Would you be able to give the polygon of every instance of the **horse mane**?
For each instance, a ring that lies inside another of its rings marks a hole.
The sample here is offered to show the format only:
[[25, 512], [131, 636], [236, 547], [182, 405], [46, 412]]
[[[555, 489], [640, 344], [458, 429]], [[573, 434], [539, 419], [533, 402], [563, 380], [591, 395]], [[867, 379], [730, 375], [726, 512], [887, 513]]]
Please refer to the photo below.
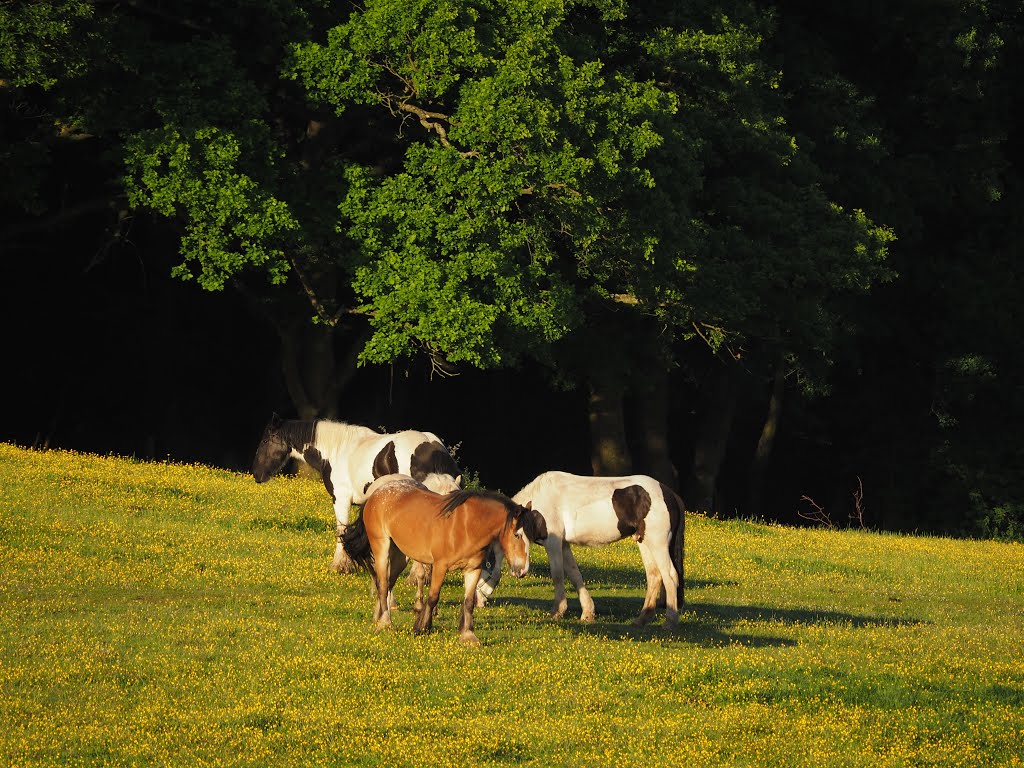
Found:
[[325, 419], [319, 419], [313, 422], [314, 430], [310, 443], [314, 445], [321, 454], [334, 461], [340, 456], [344, 455], [346, 447], [354, 437], [359, 438], [381, 434], [368, 427]]
[[473, 498], [481, 498], [501, 502], [505, 507], [509, 521], [518, 509], [518, 505], [509, 498], [500, 492], [483, 489], [464, 489], [450, 493], [444, 497], [444, 503], [439, 512], [440, 516], [447, 517], [454, 513], [457, 508]]
[[285, 420], [280, 425], [277, 430], [280, 435], [291, 445], [299, 449], [311, 444], [314, 442], [317, 424], [317, 420]]
[[536, 495], [541, 487], [547, 485], [553, 481], [553, 476], [556, 471], [549, 471], [539, 475], [532, 480], [521, 489], [512, 497], [515, 503], [522, 505], [527, 500]]

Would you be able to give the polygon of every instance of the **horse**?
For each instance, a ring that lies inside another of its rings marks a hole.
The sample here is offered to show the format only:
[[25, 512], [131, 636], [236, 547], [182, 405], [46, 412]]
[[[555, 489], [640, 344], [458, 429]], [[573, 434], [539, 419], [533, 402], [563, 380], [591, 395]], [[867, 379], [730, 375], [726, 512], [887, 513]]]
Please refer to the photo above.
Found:
[[[647, 578], [645, 602], [634, 624], [643, 625], [651, 621], [658, 606], [659, 593], [664, 595], [666, 606], [666, 628], [678, 624], [679, 607], [684, 601], [684, 545], [685, 515], [683, 501], [671, 488], [648, 476], [600, 477], [579, 476], [559, 471], [543, 472], [512, 497], [516, 504], [530, 503], [545, 519], [548, 535], [545, 543], [555, 593], [551, 616], [561, 618], [568, 609], [563, 579], [567, 573], [578, 594], [584, 623], [593, 621], [596, 614], [593, 600], [584, 583], [570, 545], [600, 546], [631, 536], [638, 544]], [[492, 549], [490, 566], [478, 584], [477, 605], [483, 605], [500, 580], [501, 551]]]
[[336, 547], [330, 570], [337, 572], [352, 572], [353, 566], [341, 544], [341, 536], [349, 522], [351, 505], [365, 503], [367, 488], [376, 478], [401, 472], [421, 482], [435, 492], [446, 493], [460, 489], [462, 478], [455, 460], [439, 438], [430, 432], [406, 430], [391, 434], [381, 434], [367, 427], [324, 419], [312, 420], [282, 420], [275, 413], [264, 429], [253, 463], [252, 473], [257, 484], [265, 482], [282, 470], [290, 458], [303, 460], [320, 475], [333, 503], [336, 521]]
[[449, 569], [462, 569], [464, 576], [464, 595], [459, 625], [460, 641], [474, 647], [480, 644], [473, 630], [473, 611], [476, 604], [475, 591], [485, 559], [493, 544], [507, 557], [514, 577], [523, 577], [529, 571], [529, 542], [543, 540], [547, 534], [544, 519], [529, 506], [523, 507], [498, 492], [482, 490], [459, 490], [443, 496], [430, 491], [410, 477], [395, 474], [375, 481], [358, 519], [342, 533], [342, 545], [352, 560], [371, 573], [376, 589], [377, 599], [373, 617], [378, 631], [392, 627], [388, 595], [408, 558], [433, 565], [429, 593], [414, 623], [414, 633], [431, 631], [443, 581]]

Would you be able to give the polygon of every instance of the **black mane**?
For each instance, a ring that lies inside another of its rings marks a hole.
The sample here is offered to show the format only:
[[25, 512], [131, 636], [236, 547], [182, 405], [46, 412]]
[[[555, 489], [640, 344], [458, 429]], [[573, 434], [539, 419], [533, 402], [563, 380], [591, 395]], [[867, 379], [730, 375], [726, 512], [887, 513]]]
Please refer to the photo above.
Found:
[[316, 431], [317, 420], [284, 420], [277, 428], [278, 434], [286, 440], [293, 448], [300, 449], [314, 443]]
[[501, 502], [505, 507], [509, 518], [513, 517], [519, 506], [505, 495], [498, 492], [484, 489], [464, 489], [452, 492], [445, 497], [445, 502], [440, 511], [442, 517], [448, 517], [460, 506], [473, 498], [483, 498]]

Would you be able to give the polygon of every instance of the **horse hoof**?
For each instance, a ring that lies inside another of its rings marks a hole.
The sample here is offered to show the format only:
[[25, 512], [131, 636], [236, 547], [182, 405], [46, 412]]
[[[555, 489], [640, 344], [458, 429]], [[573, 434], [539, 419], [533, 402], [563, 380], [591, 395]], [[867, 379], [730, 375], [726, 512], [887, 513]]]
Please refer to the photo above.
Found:
[[465, 645], [469, 647], [481, 647], [481, 643], [475, 634], [471, 632], [460, 635], [460, 641]]
[[594, 623], [596, 616], [594, 613], [586, 613], [581, 616], [580, 621], [584, 623]]

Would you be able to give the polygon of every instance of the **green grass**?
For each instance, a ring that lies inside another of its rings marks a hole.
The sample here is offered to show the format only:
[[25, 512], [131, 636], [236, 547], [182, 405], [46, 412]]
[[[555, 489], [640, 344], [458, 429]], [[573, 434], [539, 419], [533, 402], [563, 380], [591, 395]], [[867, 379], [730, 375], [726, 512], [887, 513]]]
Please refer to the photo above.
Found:
[[[434, 634], [414, 637], [410, 612], [399, 612], [394, 633], [373, 633], [368, 576], [327, 574], [333, 544], [331, 503], [319, 482], [280, 478], [259, 487], [248, 477], [197, 466], [142, 463], [70, 453], [35, 453], [0, 444], [0, 765], [533, 766], [816, 766], [1021, 765], [1024, 745], [1024, 545], [805, 529], [688, 518], [685, 605], [678, 631], [630, 626], [642, 603], [643, 575], [633, 542], [576, 553], [598, 605], [598, 622], [582, 625], [576, 601], [560, 623], [546, 616], [552, 594], [542, 547], [534, 547], [532, 572], [520, 582], [505, 576], [494, 603], [476, 613], [479, 650], [460, 646], [455, 635], [461, 580], [448, 578]], [[396, 593], [405, 607], [413, 590], [401, 581]]]

